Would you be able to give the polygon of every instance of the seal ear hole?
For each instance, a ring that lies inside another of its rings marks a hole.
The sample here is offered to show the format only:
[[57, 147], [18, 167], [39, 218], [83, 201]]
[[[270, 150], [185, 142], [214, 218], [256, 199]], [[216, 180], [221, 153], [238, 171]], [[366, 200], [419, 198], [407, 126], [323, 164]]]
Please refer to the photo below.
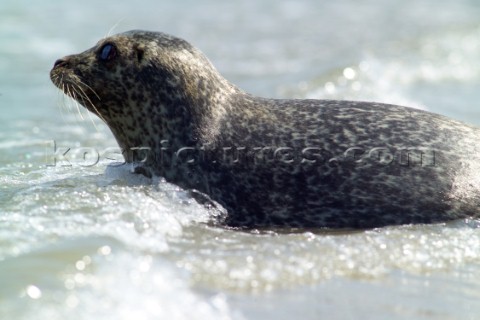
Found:
[[136, 48], [137, 59], [139, 63], [142, 62], [142, 61], [144, 57], [145, 52], [143, 48], [137, 47]]

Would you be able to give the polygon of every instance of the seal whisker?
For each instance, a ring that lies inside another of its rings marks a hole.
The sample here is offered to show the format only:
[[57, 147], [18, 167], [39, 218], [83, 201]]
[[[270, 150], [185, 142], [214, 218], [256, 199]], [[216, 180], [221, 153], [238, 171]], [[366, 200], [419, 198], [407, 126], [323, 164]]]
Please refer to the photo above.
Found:
[[[106, 123], [108, 123], [106, 121], [97, 108], [90, 98], [88, 96], [81, 86], [77, 87], [80, 89], [83, 94], [84, 101], [89, 103], [90, 107], [93, 108], [96, 114], [100, 119]], [[79, 83], [84, 86], [89, 90], [101, 101], [101, 100], [97, 93], [89, 86], [84, 83], [80, 80], [78, 80]], [[93, 123], [93, 118], [92, 121]]]
[[63, 87], [62, 91], [65, 93], [63, 97], [64, 98], [64, 102], [69, 112], [73, 112], [72, 107], [73, 102], [72, 99], [73, 99], [70, 92], [70, 87], [68, 84], [64, 84]]
[[74, 100], [74, 101], [78, 114], [79, 115], [81, 120], [83, 121], [85, 120], [81, 112], [81, 109], [78, 100], [81, 99], [81, 94], [77, 91], [76, 86], [72, 85], [71, 87], [72, 91], [70, 92], [74, 95], [72, 96]]
[[[86, 94], [85, 95], [90, 103], [90, 105], [94, 110], [96, 114], [101, 120], [107, 124], [109, 124], [108, 123], [97, 108], [95, 104], [91, 101]], [[95, 95], [97, 99], [98, 99], [100, 103], [102, 100], [101, 98], [93, 88], [85, 83], [79, 79], [78, 78], [78, 82], [82, 85], [84, 86]], [[85, 91], [83, 89], [82, 91], [85, 93]]]
[[66, 110], [64, 111], [69, 112], [69, 110], [65, 102], [65, 85], [63, 82], [63, 75], [60, 77], [59, 75], [55, 74], [52, 79], [55, 82], [53, 83], [57, 83], [61, 84], [61, 88], [58, 89], [61, 89], [57, 91], [57, 103], [61, 111], [63, 117], [63, 110]]
[[[65, 112], [67, 112], [69, 111], [65, 104], [65, 95], [63, 94], [63, 90], [57, 90], [57, 94], [56, 103], [59, 109], [60, 109], [60, 113], [63, 121], [66, 122]], [[63, 88], [63, 85], [62, 86]]]
[[64, 93], [66, 93], [68, 89], [66, 85], [64, 83], [62, 86], [62, 90], [64, 94], [62, 95], [62, 104], [67, 114], [71, 114], [72, 112], [72, 108], [71, 104], [72, 104], [70, 96], [67, 94]]
[[[64, 98], [63, 90], [61, 89], [57, 91], [56, 104], [60, 110], [61, 115], [63, 120], [65, 121], [64, 114], [64, 110], [67, 111], [66, 107], [64, 103]], [[56, 74], [52, 76], [52, 81], [55, 83], [59, 83], [62, 81], [59, 81], [59, 76]], [[62, 83], [62, 89], [64, 85]]]
[[[93, 93], [100, 102], [101, 100], [101, 98], [100, 97], [93, 88], [90, 88], [92, 87], [86, 84], [82, 81], [79, 79], [77, 79], [78, 83], [83, 86], [85, 87]], [[84, 95], [87, 97], [89, 97], [86, 94]], [[83, 90], [82, 91], [85, 93]]]
[[107, 124], [109, 123], [105, 120], [105, 119], [100, 113], [98, 109], [97, 109], [95, 105], [92, 104], [91, 106], [95, 111], [97, 115], [101, 120]]
[[104, 38], [107, 38], [111, 36], [113, 32], [118, 26], [119, 24], [125, 20], [125, 18], [122, 18], [112, 26], [109, 30], [107, 34]]
[[[100, 119], [106, 123], [105, 119], [102, 116], [94, 104], [85, 92], [81, 86], [78, 86], [78, 90], [80, 90], [82, 95], [81, 96], [82, 101], [86, 104], [87, 103], [94, 109], [97, 115]], [[87, 112], [91, 121], [97, 132], [99, 131], [90, 113]], [[79, 83], [84, 84], [80, 81], [79, 79]], [[93, 92], [95, 92], [91, 89], [89, 89]]]

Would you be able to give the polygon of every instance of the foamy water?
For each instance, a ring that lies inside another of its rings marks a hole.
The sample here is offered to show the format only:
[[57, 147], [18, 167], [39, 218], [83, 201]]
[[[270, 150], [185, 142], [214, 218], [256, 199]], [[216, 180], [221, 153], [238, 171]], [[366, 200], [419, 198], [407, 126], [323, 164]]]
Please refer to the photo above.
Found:
[[[354, 232], [317, 231], [313, 230], [241, 232], [212, 226], [209, 222], [215, 213], [194, 202], [185, 191], [158, 178], [152, 180], [131, 174], [129, 168], [116, 165], [104, 155], [118, 146], [105, 124], [64, 99], [51, 84], [47, 74], [56, 58], [87, 49], [118, 23], [114, 33], [136, 28], [158, 30], [181, 36], [198, 46], [228, 79], [248, 91], [263, 96], [371, 100], [419, 107], [480, 125], [480, 63], [480, 8], [475, 1], [361, 1], [344, 0], [327, 3], [315, 1], [244, 1], [240, 3], [201, 1], [161, 4], [153, 0], [135, 4], [85, 1], [72, 3], [50, 0], [39, 3], [5, 0], [0, 9], [0, 199], [0, 319], [295, 319], [477, 319], [480, 312], [480, 221], [470, 220], [431, 225], [401, 226]], [[53, 140], [58, 148], [72, 148], [64, 159], [54, 164]], [[84, 150], [92, 151], [86, 160], [79, 157]]]

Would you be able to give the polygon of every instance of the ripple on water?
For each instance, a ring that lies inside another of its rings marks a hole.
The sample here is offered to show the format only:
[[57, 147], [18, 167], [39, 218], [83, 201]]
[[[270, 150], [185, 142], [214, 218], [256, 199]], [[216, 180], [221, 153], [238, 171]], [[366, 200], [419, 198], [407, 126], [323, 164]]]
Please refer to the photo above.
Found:
[[480, 264], [480, 228], [466, 226], [466, 222], [451, 224], [427, 225], [392, 227], [360, 232], [330, 233], [313, 233], [281, 234], [275, 233], [255, 234], [213, 229], [204, 230], [194, 229], [184, 233], [184, 237], [188, 235], [196, 240], [191, 242], [171, 243], [171, 254], [174, 254], [178, 266], [191, 272], [195, 280], [199, 285], [243, 292], [256, 291], [269, 291], [275, 289], [317, 284], [336, 277], [346, 277], [354, 279], [380, 279], [397, 269], [413, 274], [428, 274], [432, 272], [443, 272], [473, 263]]

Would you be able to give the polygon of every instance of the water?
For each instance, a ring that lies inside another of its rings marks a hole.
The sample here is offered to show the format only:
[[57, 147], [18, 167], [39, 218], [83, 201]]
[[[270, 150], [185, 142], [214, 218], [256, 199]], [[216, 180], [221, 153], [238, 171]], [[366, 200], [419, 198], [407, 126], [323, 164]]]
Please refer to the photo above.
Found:
[[[372, 0], [306, 1], [204, 1], [120, 3], [116, 1], [50, 1], [35, 2], [4, 0], [0, 6], [0, 228], [0, 319], [291, 319], [300, 316], [305, 319], [477, 319], [480, 312], [480, 222], [467, 220], [435, 225], [390, 227], [360, 232], [239, 232], [208, 226], [211, 213], [193, 201], [180, 189], [159, 179], [151, 183], [129, 173], [127, 168], [109, 166], [116, 143], [106, 126], [71, 103], [66, 103], [47, 77], [56, 58], [87, 49], [105, 34], [137, 28], [164, 31], [187, 39], [201, 49], [227, 78], [249, 92], [264, 96], [370, 100], [414, 106], [480, 125], [480, 62], [480, 2], [473, 0], [419, 1]], [[53, 140], [58, 149], [71, 148], [65, 158], [53, 165]], [[88, 150], [87, 159], [80, 158]]]

